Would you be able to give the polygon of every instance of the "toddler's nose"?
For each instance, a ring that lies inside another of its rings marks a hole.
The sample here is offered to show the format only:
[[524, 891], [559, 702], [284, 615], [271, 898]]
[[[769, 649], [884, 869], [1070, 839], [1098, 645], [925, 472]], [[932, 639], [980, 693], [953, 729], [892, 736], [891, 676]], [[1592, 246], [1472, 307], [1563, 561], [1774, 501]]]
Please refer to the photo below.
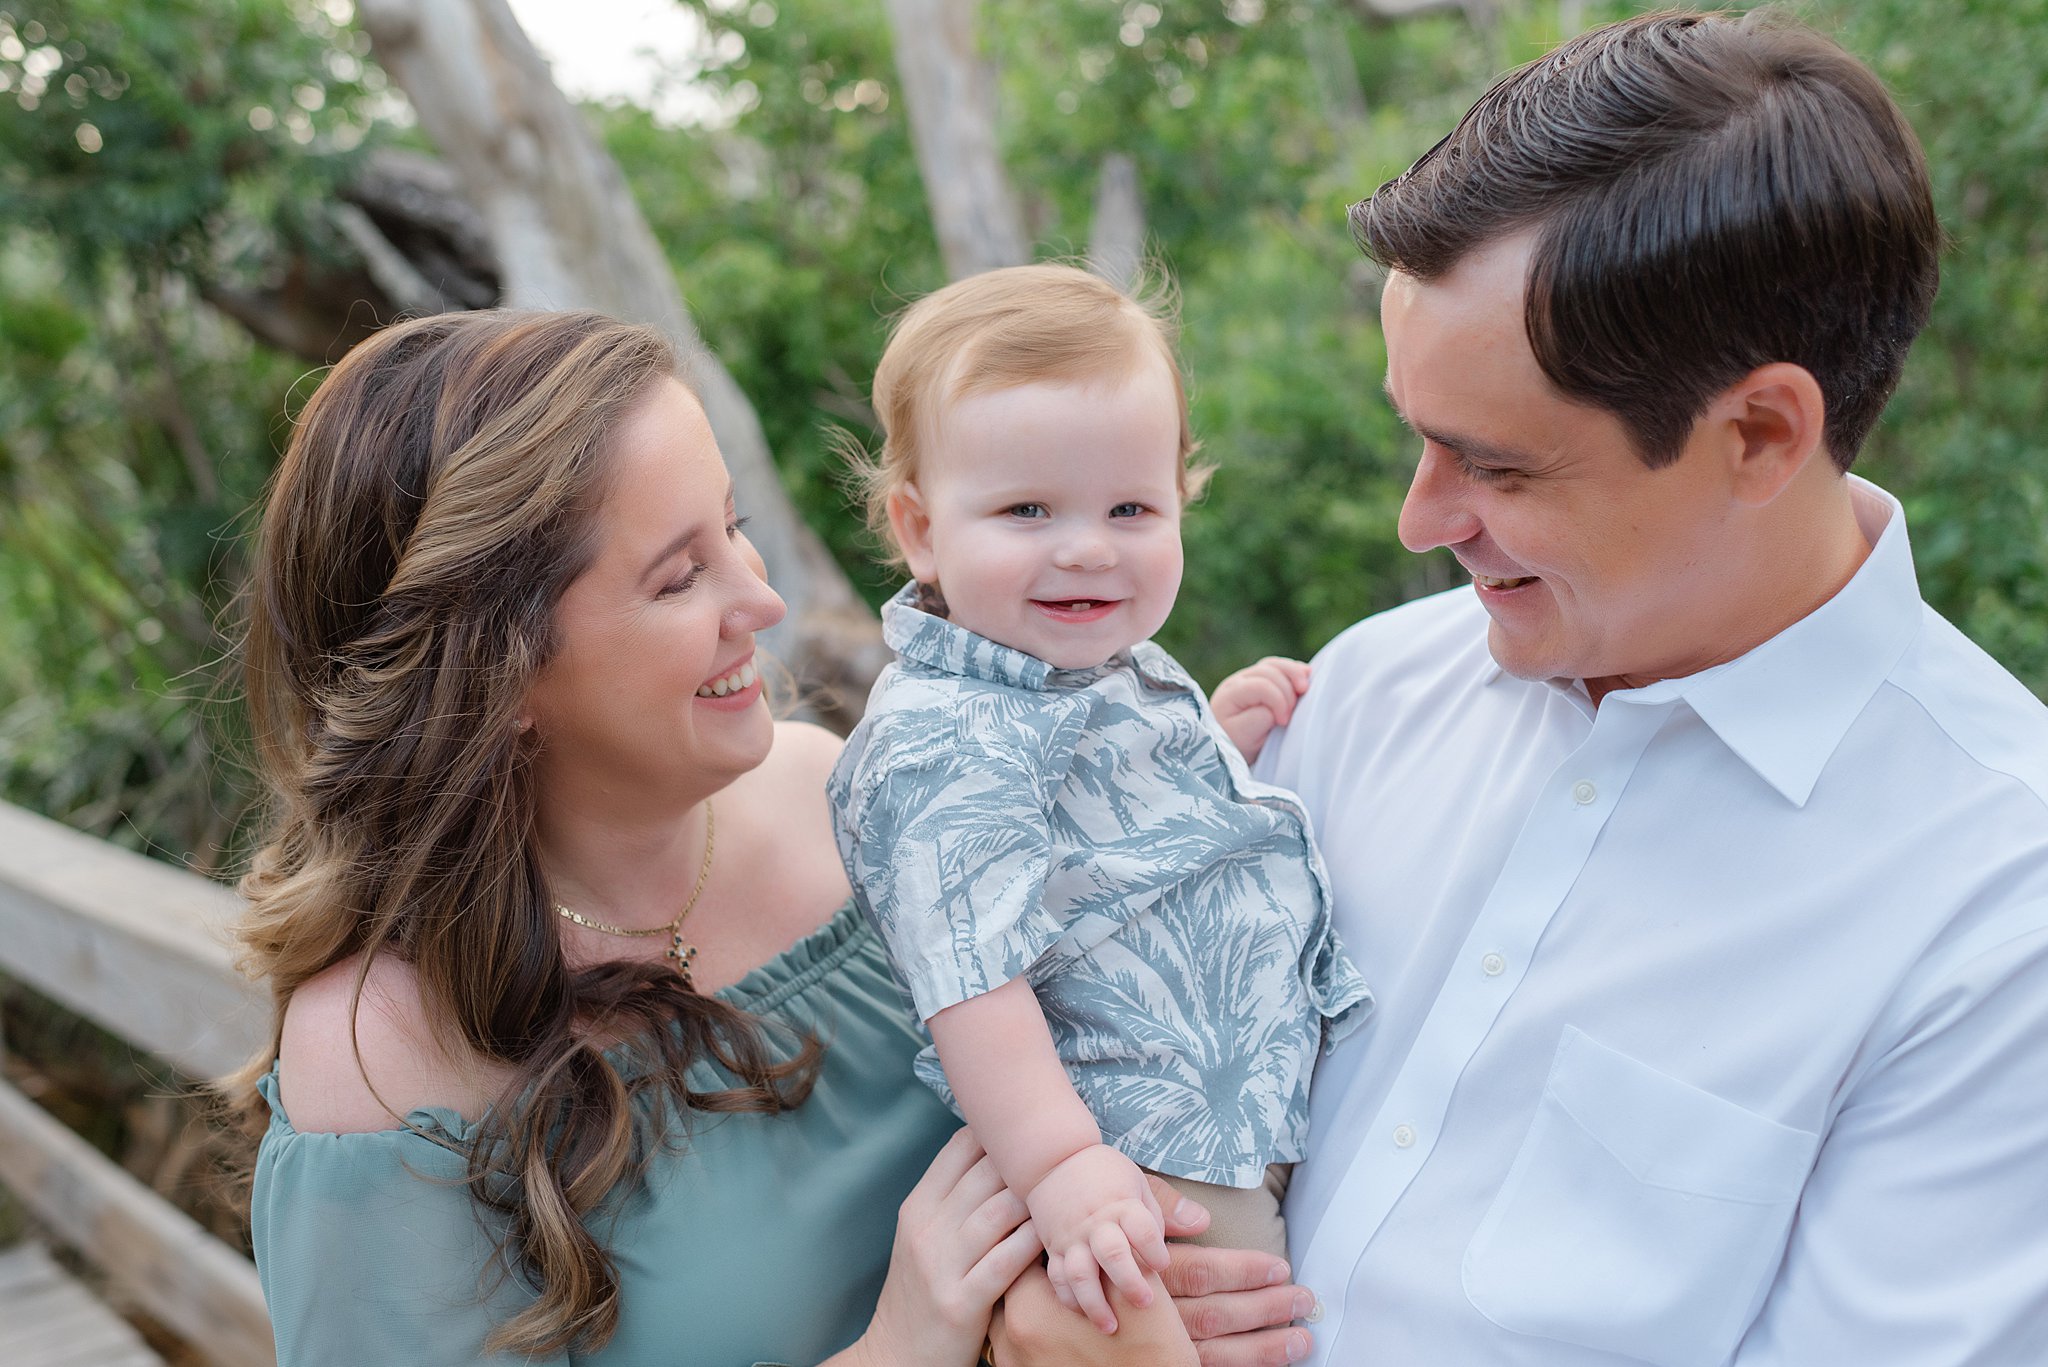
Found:
[[1062, 540], [1056, 560], [1060, 568], [1083, 571], [1095, 571], [1110, 568], [1115, 562], [1114, 550], [1108, 538], [1098, 532], [1076, 532]]

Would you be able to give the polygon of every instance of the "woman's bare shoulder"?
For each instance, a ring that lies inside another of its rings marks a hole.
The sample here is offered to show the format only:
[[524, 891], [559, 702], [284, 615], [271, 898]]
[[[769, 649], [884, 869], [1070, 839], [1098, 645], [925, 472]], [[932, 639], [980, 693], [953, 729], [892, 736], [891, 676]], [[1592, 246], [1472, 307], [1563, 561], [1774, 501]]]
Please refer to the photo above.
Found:
[[772, 746], [762, 763], [733, 782], [721, 803], [756, 805], [791, 816], [811, 815], [823, 820], [826, 814], [825, 783], [845, 743], [839, 736], [811, 722], [777, 721]]
[[843, 739], [824, 727], [809, 722], [786, 720], [777, 722], [775, 740], [769, 761], [763, 768], [775, 771], [772, 777], [808, 793], [822, 794], [824, 784], [844, 747]]
[[725, 811], [731, 806], [735, 862], [761, 872], [753, 900], [760, 906], [780, 908], [777, 950], [826, 921], [851, 895], [838, 854], [825, 787], [844, 742], [829, 730], [805, 722], [778, 722], [772, 752], [762, 764], [741, 778], [719, 800], [721, 858], [727, 846]]
[[307, 1133], [359, 1133], [400, 1128], [404, 1114], [421, 1107], [447, 1107], [472, 1120], [482, 1114], [491, 1097], [492, 1070], [465, 1060], [438, 1035], [413, 968], [386, 954], [373, 960], [357, 1003], [356, 986], [362, 960], [356, 955], [332, 965], [299, 986], [286, 1006], [279, 1045], [281, 1102], [294, 1130]]

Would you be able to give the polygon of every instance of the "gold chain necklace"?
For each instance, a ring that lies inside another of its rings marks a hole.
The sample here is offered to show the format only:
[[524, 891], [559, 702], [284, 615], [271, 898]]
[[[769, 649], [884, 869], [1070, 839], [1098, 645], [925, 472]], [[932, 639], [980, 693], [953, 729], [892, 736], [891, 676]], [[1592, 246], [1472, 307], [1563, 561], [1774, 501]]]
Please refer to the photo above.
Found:
[[646, 937], [667, 934], [672, 942], [664, 956], [676, 961], [677, 971], [686, 987], [694, 987], [691, 965], [698, 952], [695, 947], [685, 943], [680, 927], [698, 902], [711, 869], [715, 847], [715, 816], [711, 801], [705, 801], [706, 821], [706, 845], [698, 876], [688, 899], [676, 916], [664, 925], [643, 929], [623, 928], [592, 920], [559, 903], [556, 909], [561, 916], [576, 924], [601, 933], [625, 937]]

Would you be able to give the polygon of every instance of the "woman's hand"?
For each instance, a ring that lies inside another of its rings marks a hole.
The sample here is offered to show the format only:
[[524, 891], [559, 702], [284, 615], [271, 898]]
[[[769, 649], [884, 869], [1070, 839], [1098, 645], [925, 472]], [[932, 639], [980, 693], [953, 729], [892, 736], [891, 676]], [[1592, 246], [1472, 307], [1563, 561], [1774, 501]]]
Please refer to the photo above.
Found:
[[1225, 678], [1211, 695], [1211, 710], [1220, 726], [1249, 763], [1256, 761], [1271, 730], [1288, 723], [1298, 699], [1309, 689], [1310, 667], [1307, 663], [1281, 657], [1267, 657]]
[[962, 1128], [947, 1142], [900, 1207], [888, 1273], [871, 1324], [859, 1340], [825, 1367], [896, 1367], [911, 1363], [941, 1367], [975, 1363], [996, 1301], [1042, 1251], [1022, 1200], [1009, 1191], [969, 1129]]

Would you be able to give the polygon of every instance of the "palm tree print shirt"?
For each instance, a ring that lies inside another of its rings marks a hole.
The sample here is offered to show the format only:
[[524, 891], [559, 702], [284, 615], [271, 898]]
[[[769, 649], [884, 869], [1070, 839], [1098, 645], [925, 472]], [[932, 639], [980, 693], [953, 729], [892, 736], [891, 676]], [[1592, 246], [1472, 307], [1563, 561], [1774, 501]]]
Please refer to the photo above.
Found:
[[[1023, 974], [1033, 985], [1068, 1075], [1110, 1144], [1151, 1170], [1227, 1186], [1257, 1186], [1268, 1163], [1297, 1161], [1305, 1150], [1308, 1087], [1319, 1044], [1349, 1031], [1369, 1010], [1371, 993], [1331, 932], [1328, 885], [1301, 805], [1291, 792], [1257, 782], [1214, 720], [1202, 691], [1172, 658], [1148, 640], [1094, 669], [1062, 670], [919, 609], [913, 584], [883, 609], [884, 635], [899, 659], [884, 671], [829, 783], [837, 837], [858, 905], [879, 929], [921, 1021]], [[958, 1111], [930, 1043], [916, 1059], [917, 1074]]]

